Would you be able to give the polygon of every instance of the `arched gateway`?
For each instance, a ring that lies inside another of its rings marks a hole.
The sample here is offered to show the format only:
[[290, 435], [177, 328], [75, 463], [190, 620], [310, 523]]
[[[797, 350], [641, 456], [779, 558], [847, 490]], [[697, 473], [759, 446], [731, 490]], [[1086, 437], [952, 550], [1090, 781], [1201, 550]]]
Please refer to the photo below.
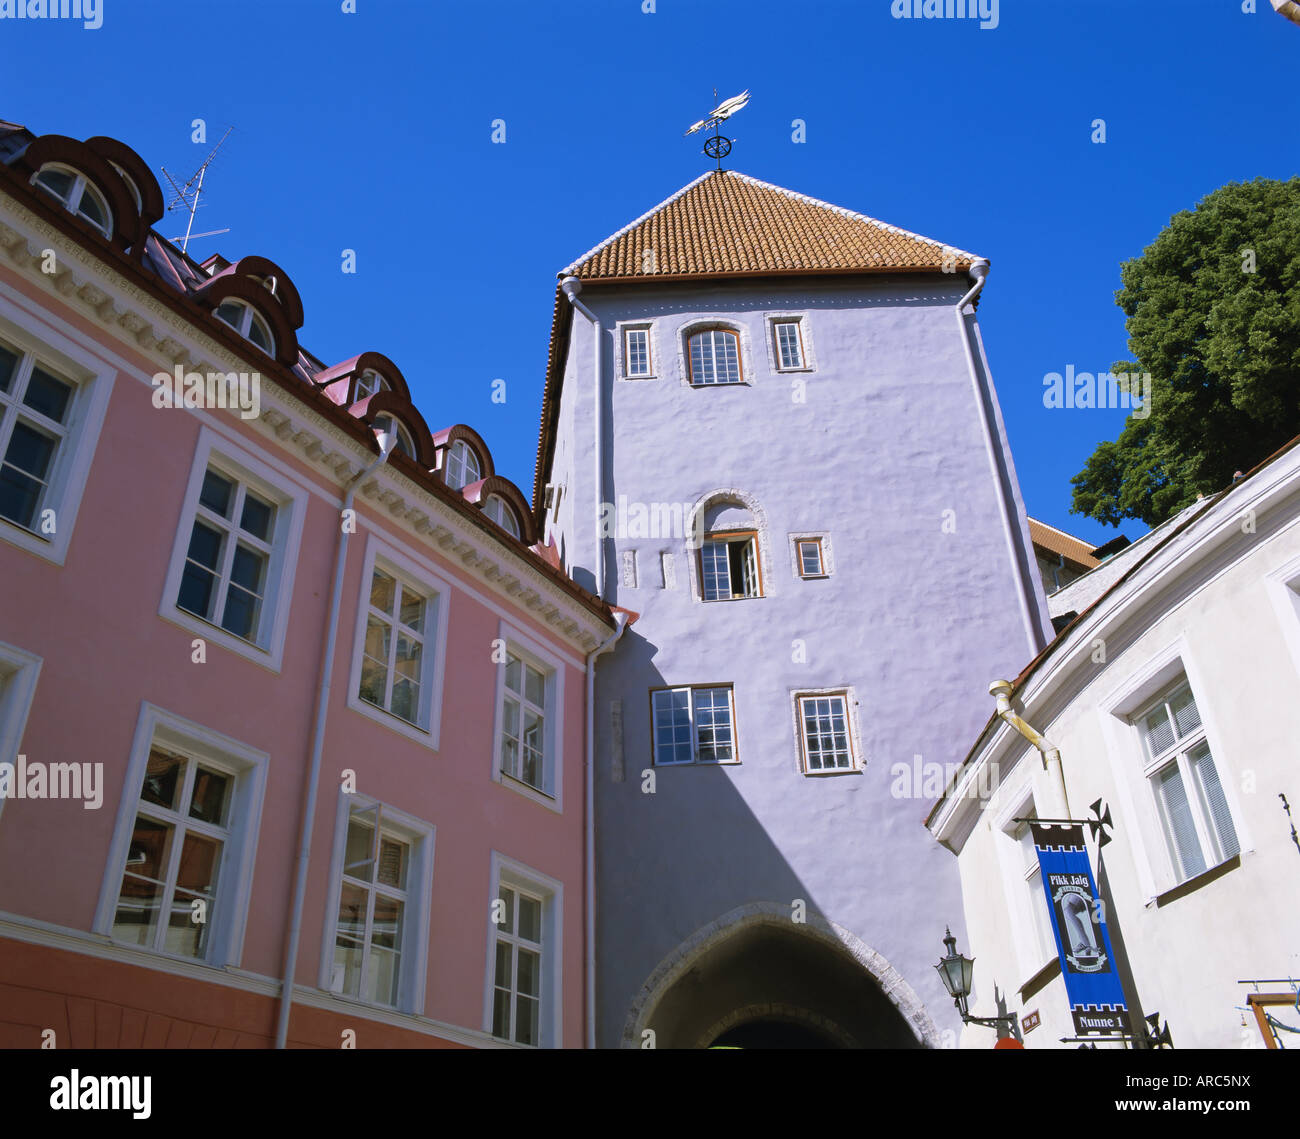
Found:
[[659, 964], [634, 1000], [624, 1028], [623, 1047], [641, 1047], [651, 1029], [656, 1048], [704, 1048], [710, 1046], [868, 1048], [938, 1047], [939, 1039], [935, 1025], [909, 985], [887, 960], [851, 933], [813, 913], [802, 923], [793, 922], [789, 904], [753, 903], [734, 910], [696, 931]]

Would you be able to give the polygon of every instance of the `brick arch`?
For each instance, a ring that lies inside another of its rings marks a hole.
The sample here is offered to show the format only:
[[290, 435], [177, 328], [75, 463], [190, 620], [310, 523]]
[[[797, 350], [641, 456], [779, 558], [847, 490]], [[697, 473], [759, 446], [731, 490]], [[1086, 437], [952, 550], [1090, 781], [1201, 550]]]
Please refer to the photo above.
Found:
[[842, 1048], [852, 1049], [857, 1046], [854, 1038], [836, 1023], [828, 1018], [785, 1002], [766, 1002], [752, 1004], [738, 1008], [716, 1022], [696, 1039], [693, 1049], [704, 1049], [724, 1033], [730, 1029], [754, 1020], [771, 1020], [791, 1022], [807, 1026], [825, 1034], [835, 1040]]
[[[788, 933], [792, 928], [790, 903], [756, 902], [740, 906], [697, 930], [659, 963], [633, 1000], [624, 1025], [621, 1047], [640, 1048], [641, 1036], [664, 995], [700, 961], [735, 935], [760, 926], [771, 926]], [[941, 1047], [939, 1031], [914, 990], [886, 958], [849, 931], [811, 911], [798, 929], [801, 936], [806, 936], [839, 953], [848, 955], [861, 969], [871, 976], [923, 1047]]]
[[758, 535], [758, 549], [764, 597], [778, 593], [770, 531], [766, 513], [756, 497], [740, 488], [715, 488], [701, 496], [692, 507], [685, 523], [690, 571], [692, 599], [701, 603], [702, 597], [699, 578], [698, 545], [691, 544], [697, 540], [702, 541], [705, 532], [703, 528], [705, 514], [713, 506], [730, 504], [742, 506], [752, 514]]

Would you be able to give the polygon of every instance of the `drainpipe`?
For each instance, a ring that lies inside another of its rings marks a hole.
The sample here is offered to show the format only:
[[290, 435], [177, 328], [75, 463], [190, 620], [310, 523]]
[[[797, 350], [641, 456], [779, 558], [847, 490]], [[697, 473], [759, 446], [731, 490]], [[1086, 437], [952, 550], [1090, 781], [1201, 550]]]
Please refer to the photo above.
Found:
[[[337, 550], [327, 636], [322, 665], [309, 763], [309, 778], [305, 789], [292, 905], [288, 932], [275, 1043], [277, 1049], [285, 1049], [292, 1001], [293, 983], [304, 907], [309, 857], [324, 741], [328, 693], [330, 689], [337, 638], [346, 556], [350, 534], [348, 527], [341, 527]], [[342, 506], [343, 513], [351, 509], [358, 486], [387, 460], [397, 440], [395, 429], [377, 435], [381, 454], [347, 484]]]
[[[1044, 770], [1049, 772], [1055, 793], [1059, 796], [1059, 806], [1051, 808], [1052, 814], [1047, 817], [1070, 818], [1068, 800], [1059, 749], [1023, 719], [1012, 709], [1009, 698], [1014, 686], [1004, 680], [995, 680], [989, 687], [989, 691], [996, 699], [998, 716], [1042, 753]], [[1054, 814], [1059, 808], [1060, 814]]]
[[572, 307], [583, 314], [593, 324], [594, 352], [593, 383], [594, 387], [594, 476], [596, 527], [595, 556], [595, 594], [603, 600], [605, 591], [605, 537], [602, 533], [602, 506], [604, 502], [603, 455], [603, 425], [604, 413], [602, 324], [590, 309], [577, 298], [583, 286], [576, 276], [567, 276], [561, 283], [561, 288]]
[[954, 311], [961, 331], [961, 338], [977, 400], [987, 453], [997, 486], [997, 500], [1003, 524], [1005, 541], [1019, 589], [1018, 600], [1032, 657], [1044, 647], [1042, 635], [1030, 603], [1033, 593], [1032, 586], [1026, 582], [1024, 565], [1015, 541], [1019, 522], [1011, 517], [995, 436], [995, 429], [982, 385], [964, 309], [979, 295], [987, 277], [989, 263], [981, 258], [970, 265], [969, 274], [974, 280], [973, 286], [957, 303]]
[[588, 655], [586, 669], [586, 745], [585, 768], [585, 883], [586, 941], [585, 956], [586, 997], [586, 1048], [595, 1049], [596, 1022], [595, 1005], [595, 827], [594, 804], [594, 689], [596, 659], [614, 646], [621, 636], [628, 622], [628, 613], [620, 611], [614, 613], [616, 628], [612, 635]]

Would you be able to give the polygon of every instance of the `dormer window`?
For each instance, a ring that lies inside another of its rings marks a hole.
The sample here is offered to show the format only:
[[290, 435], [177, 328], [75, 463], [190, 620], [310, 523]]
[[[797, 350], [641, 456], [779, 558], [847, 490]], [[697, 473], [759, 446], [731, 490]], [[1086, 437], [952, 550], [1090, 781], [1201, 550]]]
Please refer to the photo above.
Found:
[[444, 481], [452, 490], [461, 490], [468, 485], [481, 479], [481, 466], [478, 456], [470, 446], [462, 440], [456, 440], [447, 452], [444, 468]]
[[355, 388], [354, 403], [382, 392], [391, 390], [391, 386], [388, 380], [373, 370], [365, 370], [357, 378]]
[[688, 341], [689, 381], [692, 386], [735, 384], [743, 382], [740, 360], [739, 334], [731, 329], [710, 329], [692, 334]]
[[484, 512], [494, 522], [516, 539], [520, 539], [520, 529], [518, 520], [512, 507], [507, 504], [503, 498], [497, 495], [490, 495], [484, 506]]
[[216, 308], [215, 315], [241, 335], [270, 355], [274, 355], [274, 340], [268, 324], [252, 306], [243, 301], [231, 299], [223, 302]]
[[111, 213], [105, 199], [98, 189], [76, 170], [60, 165], [45, 165], [35, 176], [34, 183], [61, 202], [70, 212], [86, 221], [106, 237], [112, 237]]
[[385, 432], [391, 430], [395, 431], [397, 439], [395, 450], [399, 451], [409, 458], [415, 459], [416, 455], [414, 444], [410, 433], [399, 423], [389, 415], [382, 415], [375, 418], [373, 427], [378, 431]]
[[141, 193], [134, 179], [117, 163], [110, 163], [126, 185], [138, 212], [143, 212], [143, 202]]

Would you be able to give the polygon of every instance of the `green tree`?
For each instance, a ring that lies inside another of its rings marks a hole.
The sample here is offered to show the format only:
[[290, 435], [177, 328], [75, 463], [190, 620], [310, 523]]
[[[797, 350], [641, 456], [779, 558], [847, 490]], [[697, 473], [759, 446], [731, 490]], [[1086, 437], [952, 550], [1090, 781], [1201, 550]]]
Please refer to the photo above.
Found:
[[1284, 182], [1262, 178], [1246, 183], [1230, 183], [1209, 194], [1191, 211], [1179, 212], [1139, 257], [1123, 263], [1116, 301], [1125, 314], [1132, 360], [1111, 365], [1114, 373], [1150, 373], [1152, 381], [1149, 415], [1140, 419], [1131, 414], [1117, 440], [1102, 442], [1073, 481], [1072, 511], [1114, 526], [1127, 517], [1155, 526], [1192, 501], [1227, 485], [1236, 471], [1251, 468], [1300, 432], [1300, 176]]

